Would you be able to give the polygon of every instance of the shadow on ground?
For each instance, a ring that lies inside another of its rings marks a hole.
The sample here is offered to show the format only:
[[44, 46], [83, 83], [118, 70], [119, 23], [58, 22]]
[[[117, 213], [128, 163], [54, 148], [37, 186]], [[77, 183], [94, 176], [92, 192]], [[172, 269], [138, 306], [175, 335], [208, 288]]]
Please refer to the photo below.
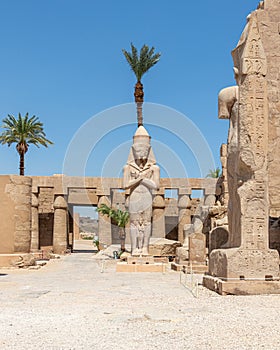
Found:
[[75, 249], [74, 248], [73, 253], [97, 253], [97, 250], [91, 249]]

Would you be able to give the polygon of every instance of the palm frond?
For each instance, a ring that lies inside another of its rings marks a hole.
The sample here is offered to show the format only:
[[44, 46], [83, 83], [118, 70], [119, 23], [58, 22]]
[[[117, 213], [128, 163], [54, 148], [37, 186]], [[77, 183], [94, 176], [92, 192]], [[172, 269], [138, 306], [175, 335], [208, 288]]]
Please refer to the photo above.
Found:
[[159, 61], [161, 54], [159, 53], [154, 53], [155, 49], [154, 47], [150, 48], [148, 46], [144, 44], [141, 49], [139, 54], [138, 56], [138, 51], [136, 47], [131, 43], [131, 53], [123, 49], [122, 50], [123, 53], [127, 61], [135, 75], [137, 79], [137, 81], [141, 81], [142, 78], [145, 73], [153, 66]]
[[222, 174], [222, 172], [218, 166], [217, 168], [213, 170], [209, 169], [209, 171], [207, 175], [205, 176], [208, 178], [219, 178]]

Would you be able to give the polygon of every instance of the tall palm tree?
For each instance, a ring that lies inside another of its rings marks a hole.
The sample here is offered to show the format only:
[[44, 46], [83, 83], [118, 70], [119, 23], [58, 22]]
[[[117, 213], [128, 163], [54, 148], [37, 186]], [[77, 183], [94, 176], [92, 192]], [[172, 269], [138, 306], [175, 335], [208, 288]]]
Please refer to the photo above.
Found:
[[209, 170], [209, 172], [206, 176], [206, 177], [211, 178], [219, 178], [222, 174], [222, 173], [219, 167], [217, 167], [217, 168], [213, 170]]
[[143, 45], [140, 51], [139, 55], [136, 47], [131, 43], [131, 52], [125, 51], [127, 50], [121, 49], [127, 61], [135, 75], [137, 80], [135, 87], [135, 91], [134, 94], [135, 100], [137, 107], [137, 114], [138, 126], [143, 125], [143, 118], [142, 107], [144, 100], [144, 96], [143, 85], [141, 81], [144, 74], [153, 66], [159, 61], [161, 54], [159, 53], [155, 53], [155, 47], [150, 48], [146, 45]]
[[17, 120], [13, 115], [8, 115], [8, 117], [4, 118], [2, 128], [5, 129], [0, 136], [0, 142], [2, 145], [6, 144], [10, 147], [12, 143], [16, 143], [16, 148], [19, 154], [20, 158], [20, 175], [24, 176], [24, 160], [25, 155], [28, 150], [29, 144], [33, 144], [38, 147], [42, 145], [46, 147], [49, 145], [53, 144], [53, 142], [47, 139], [43, 129], [43, 125], [35, 115], [30, 118], [29, 117], [27, 112], [23, 118], [19, 112]]
[[118, 226], [119, 230], [119, 235], [121, 242], [121, 251], [124, 252], [125, 250], [125, 227], [129, 220], [129, 214], [127, 211], [123, 211], [120, 209], [116, 209], [110, 208], [110, 207], [103, 203], [100, 207], [97, 208], [97, 211], [102, 214], [107, 216], [112, 219], [112, 223]]

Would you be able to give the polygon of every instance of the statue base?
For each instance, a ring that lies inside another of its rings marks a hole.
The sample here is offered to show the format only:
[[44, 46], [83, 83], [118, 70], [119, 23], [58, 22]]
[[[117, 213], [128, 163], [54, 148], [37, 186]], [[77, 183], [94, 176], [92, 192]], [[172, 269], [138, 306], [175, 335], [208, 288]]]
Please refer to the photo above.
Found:
[[177, 262], [172, 262], [171, 265], [171, 269], [177, 271], [183, 271], [186, 273], [204, 274], [205, 273], [208, 271], [208, 266], [205, 264], [197, 264], [193, 263], [191, 264], [188, 262], [180, 264], [176, 263]]
[[203, 286], [211, 290], [216, 292], [221, 295], [250, 295], [273, 294], [280, 294], [280, 281], [278, 280], [269, 281], [263, 280], [262, 281], [258, 280], [233, 280], [229, 281], [229, 280], [225, 281], [219, 278], [211, 276], [203, 276]]
[[218, 249], [211, 251], [209, 259], [209, 275], [204, 276], [203, 281], [203, 285], [207, 288], [216, 292], [222, 295], [226, 295], [230, 294], [235, 295], [248, 295], [271, 294], [280, 294], [279, 258], [278, 250], [268, 249], [261, 250], [255, 249], [230, 248], [226, 249]]
[[155, 263], [155, 258], [152, 256], [129, 256], [131, 257], [127, 257], [127, 262], [118, 262], [116, 266], [116, 272], [160, 272], [165, 273], [167, 264], [163, 262], [162, 263], [156, 262]]

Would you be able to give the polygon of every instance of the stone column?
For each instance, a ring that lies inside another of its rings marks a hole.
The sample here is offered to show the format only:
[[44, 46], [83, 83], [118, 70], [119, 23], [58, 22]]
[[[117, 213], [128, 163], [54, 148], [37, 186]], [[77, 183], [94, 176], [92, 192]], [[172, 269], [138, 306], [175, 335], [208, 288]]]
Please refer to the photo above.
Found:
[[178, 205], [179, 216], [178, 235], [178, 239], [183, 245], [184, 241], [184, 226], [191, 223], [191, 210], [190, 212], [191, 207], [191, 203], [190, 196], [186, 194], [179, 196]]
[[15, 206], [16, 210], [15, 221], [15, 252], [21, 252], [26, 253], [30, 252], [31, 232], [31, 190], [32, 180], [30, 177], [16, 176], [11, 176], [11, 180], [13, 188], [13, 190], [11, 194], [16, 204]]
[[39, 249], [39, 217], [38, 208], [39, 204], [38, 195], [37, 193], [32, 193], [31, 210], [32, 221], [31, 240], [31, 246], [30, 248], [31, 252], [37, 252]]
[[64, 196], [63, 195], [59, 195], [55, 197], [54, 206], [54, 218], [53, 241], [53, 247], [54, 253], [59, 254], [64, 254], [67, 249], [67, 204]]
[[4, 253], [30, 253], [31, 231], [31, 208], [32, 178], [24, 176], [11, 175], [9, 176], [1, 176], [0, 186], [1, 194], [1, 202], [2, 208], [0, 217], [2, 221], [2, 227], [4, 242], [0, 242], [3, 246], [0, 251]]
[[153, 200], [153, 206], [152, 227], [152, 237], [155, 238], [165, 238], [165, 206], [164, 197], [160, 195], [156, 195]]
[[73, 217], [74, 213], [73, 209], [73, 205], [69, 205], [68, 210], [68, 243], [69, 247], [73, 252], [74, 242], [74, 219]]
[[[106, 216], [101, 215], [103, 214], [98, 213], [98, 230], [99, 242], [103, 244], [110, 245], [112, 244], [111, 222], [111, 219]], [[98, 203], [98, 207], [100, 207], [103, 203], [109, 206], [111, 206], [111, 204], [107, 196], [101, 196], [99, 199]]]
[[74, 238], [75, 240], [79, 240], [80, 238], [80, 226], [79, 228], [80, 220], [80, 214], [78, 213], [74, 213]]

